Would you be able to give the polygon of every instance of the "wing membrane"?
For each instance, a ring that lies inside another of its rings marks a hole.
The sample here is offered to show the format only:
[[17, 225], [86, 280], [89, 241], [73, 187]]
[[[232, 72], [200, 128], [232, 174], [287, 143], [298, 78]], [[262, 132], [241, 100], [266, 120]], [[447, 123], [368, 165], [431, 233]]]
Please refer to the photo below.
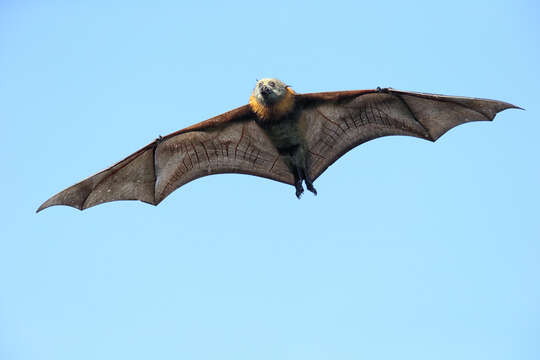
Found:
[[346, 92], [324, 93], [324, 98], [315, 94], [307, 94], [305, 108], [300, 121], [306, 135], [306, 143], [310, 156], [309, 162], [310, 176], [314, 180], [342, 155], [358, 145], [379, 137], [395, 135], [407, 135], [434, 141], [454, 127], [467, 122], [492, 120], [497, 113], [505, 109], [517, 107], [511, 104], [494, 100], [438, 95], [384, 89], [380, 91]]
[[37, 212], [54, 205], [68, 205], [82, 210], [102, 203], [119, 200], [138, 200], [155, 205], [159, 203], [173, 191], [184, 184], [203, 176], [224, 173], [239, 173], [259, 176], [289, 184], [293, 183], [292, 176], [265, 134], [253, 120], [251, 112], [245, 106], [214, 118], [161, 138], [148, 145], [109, 168], [78, 183], [53, 196], [38, 208]]

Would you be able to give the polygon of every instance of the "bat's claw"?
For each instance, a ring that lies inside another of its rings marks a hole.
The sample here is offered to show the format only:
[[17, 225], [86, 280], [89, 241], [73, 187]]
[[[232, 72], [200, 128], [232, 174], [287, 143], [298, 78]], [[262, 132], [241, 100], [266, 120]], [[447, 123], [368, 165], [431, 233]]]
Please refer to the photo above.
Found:
[[160, 134], [156, 139], [155, 141], [158, 143], [161, 143], [163, 140], [163, 138]]
[[307, 180], [306, 178], [305, 181], [307, 189], [315, 195], [317, 195], [317, 191], [314, 187], [312, 182]]
[[304, 188], [303, 190], [302, 184], [301, 182], [297, 182], [295, 186], [296, 186], [296, 196], [299, 200], [304, 192]]

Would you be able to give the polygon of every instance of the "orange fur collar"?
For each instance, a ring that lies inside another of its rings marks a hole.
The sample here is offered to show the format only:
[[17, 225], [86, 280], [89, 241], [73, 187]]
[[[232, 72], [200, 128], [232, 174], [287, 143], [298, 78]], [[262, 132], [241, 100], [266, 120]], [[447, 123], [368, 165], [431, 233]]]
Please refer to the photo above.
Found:
[[254, 95], [252, 94], [249, 101], [249, 104], [253, 112], [255, 112], [259, 119], [264, 121], [268, 121], [278, 119], [282, 117], [292, 111], [294, 106], [294, 98], [295, 92], [291, 88], [287, 87], [287, 92], [285, 96], [277, 103], [270, 106], [266, 106], [258, 102]]

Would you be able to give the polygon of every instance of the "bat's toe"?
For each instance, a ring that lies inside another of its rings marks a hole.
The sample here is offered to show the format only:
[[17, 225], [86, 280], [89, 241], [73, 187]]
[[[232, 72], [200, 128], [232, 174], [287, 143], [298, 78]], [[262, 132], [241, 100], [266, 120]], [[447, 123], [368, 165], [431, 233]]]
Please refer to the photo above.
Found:
[[301, 184], [298, 186], [297, 184], [296, 189], [296, 196], [299, 200], [301, 197], [304, 192], [304, 190]]
[[315, 195], [317, 195], [317, 191], [311, 182], [306, 181], [306, 185], [307, 189]]

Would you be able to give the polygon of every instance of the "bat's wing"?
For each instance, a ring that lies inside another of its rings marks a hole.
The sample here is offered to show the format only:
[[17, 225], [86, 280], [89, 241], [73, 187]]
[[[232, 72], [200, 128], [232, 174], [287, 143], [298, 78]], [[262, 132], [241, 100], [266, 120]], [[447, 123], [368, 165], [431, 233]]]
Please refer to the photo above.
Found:
[[508, 108], [518, 108], [511, 104], [499, 101], [483, 99], [439, 95], [401, 91], [388, 89], [305, 94], [296, 95], [304, 107], [300, 121], [309, 153], [309, 163], [310, 175], [313, 181], [342, 155], [356, 146], [375, 138], [392, 135], [407, 135], [434, 141], [454, 127], [467, 122], [492, 120], [497, 113]]
[[171, 134], [157, 140], [112, 166], [76, 184], [53, 196], [38, 208], [37, 212], [54, 205], [68, 205], [82, 210], [102, 203], [119, 200], [137, 200], [156, 205], [177, 188], [197, 178], [208, 175], [224, 173], [239, 173], [255, 175], [289, 184], [295, 183], [293, 177], [268, 138], [255, 122], [255, 117], [247, 105]]

